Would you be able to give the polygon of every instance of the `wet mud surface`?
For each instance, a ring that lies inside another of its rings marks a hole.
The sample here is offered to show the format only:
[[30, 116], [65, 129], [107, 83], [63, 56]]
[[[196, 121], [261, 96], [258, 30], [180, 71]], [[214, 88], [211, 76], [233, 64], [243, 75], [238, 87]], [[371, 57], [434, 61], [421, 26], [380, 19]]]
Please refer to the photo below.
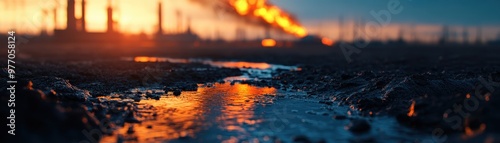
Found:
[[[393, 49], [387, 53], [368, 49], [350, 64], [337, 53], [310, 56], [304, 55], [256, 55], [210, 56], [203, 59], [156, 57], [119, 57], [115, 58], [62, 61], [25, 59], [19, 61], [18, 75], [24, 80], [18, 83], [18, 133], [31, 138], [15, 138], [8, 141], [33, 142], [196, 142], [406, 142], [499, 142], [500, 121], [498, 90], [500, 86], [500, 59], [497, 50], [486, 49], [473, 50], [469, 49], [452, 52], [448, 50], [436, 51], [407, 50]], [[5, 68], [1, 74], [6, 77]], [[3, 85], [7, 79], [1, 79]], [[2, 89], [2, 95], [8, 91]]]

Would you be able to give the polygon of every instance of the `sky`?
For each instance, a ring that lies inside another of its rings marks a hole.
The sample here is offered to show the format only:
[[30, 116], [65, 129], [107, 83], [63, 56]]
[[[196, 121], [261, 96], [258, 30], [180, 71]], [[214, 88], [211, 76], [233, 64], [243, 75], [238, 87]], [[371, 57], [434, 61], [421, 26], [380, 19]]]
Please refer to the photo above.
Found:
[[[387, 39], [397, 38], [402, 29], [417, 29], [419, 37], [435, 39], [436, 34], [444, 24], [459, 33], [466, 31], [471, 35], [470, 40], [477, 32], [477, 27], [481, 27], [483, 36], [489, 39], [496, 38], [500, 30], [500, 7], [500, 1], [496, 0], [393, 0], [399, 1], [402, 9], [400, 13], [391, 15], [391, 22], [380, 29], [380, 37]], [[317, 34], [334, 39], [352, 39], [353, 21], [374, 22], [375, 18], [369, 13], [372, 11], [377, 12], [388, 9], [387, 5], [392, 0], [269, 0], [274, 4], [296, 16], [306, 29], [312, 34]], [[237, 20], [229, 15], [186, 0], [160, 0], [163, 2], [164, 28], [167, 33], [171, 33], [184, 30], [187, 26], [186, 21], [191, 18], [191, 28], [203, 38], [210, 39], [217, 37], [228, 39], [234, 38], [236, 28], [247, 28], [247, 37], [263, 37], [264, 29]], [[0, 0], [0, 32], [15, 28], [19, 31], [29, 33], [39, 33], [42, 27], [49, 29], [65, 29], [65, 14], [66, 0]], [[112, 4], [115, 8], [114, 20], [118, 22], [118, 28], [121, 32], [137, 34], [143, 32], [149, 34], [155, 33], [157, 22], [157, 0], [113, 0]], [[106, 12], [107, 0], [87, 0], [87, 19], [88, 31], [99, 32], [106, 30]], [[57, 7], [57, 23], [54, 23], [52, 9]], [[177, 21], [177, 10], [181, 13], [181, 23]], [[80, 17], [79, 7], [77, 3], [76, 18]], [[48, 11], [46, 15], [42, 14], [44, 9]], [[404, 31], [409, 34], [414, 31]], [[341, 18], [343, 23], [338, 23]], [[76, 0], [78, 4], [80, 0]]]
[[[400, 2], [400, 5], [404, 8], [402, 12], [393, 16], [393, 21], [396, 22], [417, 23], [436, 24], [465, 25], [495, 25], [500, 24], [500, 1], [496, 0], [394, 0]], [[388, 10], [387, 5], [391, 0], [307, 0], [270, 0], [274, 3], [285, 9], [292, 11], [299, 19], [307, 21], [312, 20], [337, 19], [341, 16], [344, 17], [356, 17], [366, 19], [371, 19], [370, 11]]]

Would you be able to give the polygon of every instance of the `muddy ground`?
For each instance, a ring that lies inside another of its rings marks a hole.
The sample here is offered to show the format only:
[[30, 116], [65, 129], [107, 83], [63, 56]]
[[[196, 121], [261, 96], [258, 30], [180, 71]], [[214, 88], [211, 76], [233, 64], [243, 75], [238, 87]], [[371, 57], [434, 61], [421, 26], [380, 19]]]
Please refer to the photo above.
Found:
[[[150, 49], [150, 51], [128, 52], [108, 54], [107, 50], [82, 51], [78, 52], [70, 50], [53, 50], [59, 52], [44, 52], [31, 49], [22, 51], [22, 57], [17, 60], [16, 69], [18, 79], [16, 99], [16, 126], [18, 137], [6, 141], [35, 142], [62, 142], [99, 141], [101, 136], [89, 136], [93, 130], [112, 135], [115, 127], [128, 123], [141, 122], [137, 117], [137, 103], [132, 101], [121, 101], [103, 100], [98, 97], [107, 97], [116, 92], [123, 92], [133, 88], [147, 86], [156, 86], [170, 92], [196, 91], [198, 84], [219, 83], [226, 77], [242, 75], [241, 70], [233, 68], [218, 68], [198, 63], [176, 63], [162, 62], [142, 63], [120, 60], [120, 57], [145, 55], [184, 58], [209, 58], [213, 60], [262, 62], [297, 66], [301, 69], [297, 71], [280, 71], [274, 74], [272, 78], [258, 81], [240, 81], [241, 83], [262, 87], [271, 87], [291, 92], [298, 91], [307, 93], [304, 98], [318, 99], [317, 104], [331, 108], [346, 106], [359, 113], [362, 119], [369, 119], [375, 117], [394, 117], [401, 126], [408, 127], [419, 133], [433, 137], [424, 141], [445, 142], [499, 142], [500, 116], [497, 111], [500, 107], [499, 89], [500, 85], [500, 48], [496, 47], [409, 47], [377, 47], [362, 49], [360, 53], [351, 55], [352, 61], [348, 63], [340, 48], [316, 49], [299, 48], [281, 52], [288, 49], [240, 50], [209, 50], [205, 49], [173, 50]], [[351, 119], [354, 126], [346, 129], [354, 134], [369, 130], [373, 123]], [[8, 102], [6, 79], [2, 77], [1, 82], [2, 102]], [[291, 136], [292, 141], [301, 142], [319, 141], [301, 136]], [[330, 120], [337, 120], [351, 117], [328, 115]], [[147, 95], [148, 99], [160, 98], [152, 93]], [[4, 67], [0, 75], [5, 78], [8, 74]], [[9, 113], [5, 106], [1, 106], [3, 115]], [[425, 142], [417, 138], [410, 142]], [[363, 140], [359, 142], [369, 142], [374, 140]], [[2, 67], [8, 66], [2, 62]]]

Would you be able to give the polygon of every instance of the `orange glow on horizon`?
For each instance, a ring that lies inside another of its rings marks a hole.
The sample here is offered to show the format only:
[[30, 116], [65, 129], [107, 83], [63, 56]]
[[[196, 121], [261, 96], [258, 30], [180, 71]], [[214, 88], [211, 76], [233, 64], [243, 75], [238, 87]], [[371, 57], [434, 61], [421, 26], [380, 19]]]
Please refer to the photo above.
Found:
[[327, 46], [333, 46], [334, 43], [333, 40], [332, 40], [328, 38], [324, 37], [323, 39], [322, 37], [322, 43]]
[[263, 39], [261, 43], [263, 47], [272, 47], [276, 46], [277, 43], [276, 42], [274, 39]]
[[135, 57], [134, 60], [134, 62], [158, 62], [158, 58], [157, 57], [153, 57], [139, 56], [140, 57]]

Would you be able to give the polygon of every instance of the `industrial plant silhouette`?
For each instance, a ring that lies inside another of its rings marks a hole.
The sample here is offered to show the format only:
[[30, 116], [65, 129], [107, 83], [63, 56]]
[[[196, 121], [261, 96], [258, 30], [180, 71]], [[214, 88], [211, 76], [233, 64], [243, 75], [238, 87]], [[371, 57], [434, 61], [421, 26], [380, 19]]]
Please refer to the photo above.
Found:
[[[311, 34], [299, 37], [294, 40], [278, 40], [279, 36], [273, 37], [270, 33], [271, 25], [263, 26], [265, 35], [261, 38], [251, 39], [246, 38], [246, 29], [239, 27], [235, 29], [235, 41], [226, 41], [220, 38], [220, 34], [216, 34], [215, 39], [209, 40], [200, 38], [198, 34], [191, 29], [191, 18], [186, 18], [185, 30], [177, 29], [177, 33], [165, 33], [163, 26], [165, 20], [163, 15], [162, 2], [158, 0], [157, 9], [157, 27], [151, 39], [147, 34], [134, 35], [124, 34], [118, 30], [118, 22], [113, 20], [114, 12], [114, 8], [109, 0], [106, 9], [106, 30], [102, 32], [91, 32], [87, 31], [86, 12], [86, 0], [80, 0], [81, 4], [77, 4], [75, 0], [67, 0], [66, 15], [66, 26], [64, 29], [55, 27], [52, 35], [48, 35], [47, 28], [42, 25], [42, 32], [36, 38], [32, 38], [32, 42], [52, 44], [65, 43], [75, 44], [90, 43], [123, 43], [146, 42], [158, 46], [177, 47], [181, 46], [206, 47], [303, 47], [335, 47], [340, 45], [340, 43], [363, 43], [368, 41], [355, 36], [357, 34], [356, 29], [363, 28], [361, 23], [354, 22], [352, 32], [348, 34], [342, 26], [348, 26], [343, 24], [343, 20], [340, 20], [339, 41], [336, 41], [316, 35]], [[481, 36], [476, 36], [474, 40], [464, 40], [460, 43], [455, 40], [458, 36], [464, 39], [471, 39], [471, 35], [465, 30], [461, 33], [453, 32], [446, 24], [442, 29], [435, 44], [440, 45], [475, 45], [500, 45], [500, 32], [497, 39], [485, 42]], [[415, 27], [399, 28], [398, 38], [386, 41], [369, 40], [371, 46], [395, 46], [416, 45], [421, 46], [426, 44], [408, 40], [404, 38], [406, 34], [416, 40]], [[81, 5], [81, 18], [76, 18], [76, 5]], [[180, 27], [181, 19], [178, 13], [177, 27]], [[57, 24], [57, 15], [54, 8], [54, 20]], [[346, 41], [348, 35], [353, 35], [352, 40]], [[478, 27], [476, 35], [481, 35], [481, 31]]]

